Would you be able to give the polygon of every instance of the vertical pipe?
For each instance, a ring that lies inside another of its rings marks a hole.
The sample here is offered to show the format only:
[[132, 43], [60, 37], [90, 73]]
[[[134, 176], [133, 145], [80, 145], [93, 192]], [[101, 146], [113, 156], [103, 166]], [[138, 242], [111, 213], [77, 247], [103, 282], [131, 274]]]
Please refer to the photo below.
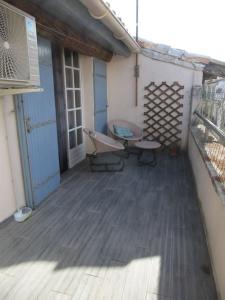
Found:
[[138, 41], [138, 24], [139, 10], [139, 0], [136, 0], [136, 41]]
[[15, 202], [15, 206], [17, 210], [24, 206], [25, 204], [24, 184], [21, 166], [19, 148], [19, 142], [17, 133], [17, 129], [15, 112], [15, 108], [13, 99], [14, 98], [10, 95], [4, 97], [3, 104], [3, 109], [4, 113], [3, 114], [6, 131], [7, 141], [8, 153], [12, 179], [12, 188], [14, 196]]
[[[138, 106], [138, 80], [139, 74], [138, 57], [138, 53], [136, 53], [135, 62], [135, 106]], [[139, 0], [136, 0], [136, 40], [138, 43], [138, 25], [139, 9]]]

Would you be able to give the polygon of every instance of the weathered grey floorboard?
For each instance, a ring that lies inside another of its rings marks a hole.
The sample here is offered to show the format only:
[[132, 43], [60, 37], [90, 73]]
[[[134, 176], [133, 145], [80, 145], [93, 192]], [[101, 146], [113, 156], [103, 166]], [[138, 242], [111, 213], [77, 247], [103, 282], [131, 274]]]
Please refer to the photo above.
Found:
[[110, 300], [211, 300], [217, 299], [205, 238], [198, 207], [197, 198], [190, 167], [187, 157], [184, 153], [177, 158], [171, 158], [162, 153], [158, 158], [159, 162], [155, 169], [147, 166], [139, 167], [135, 156], [130, 157], [122, 173], [90, 173], [86, 161], [64, 175], [60, 188], [41, 204], [30, 219], [21, 224], [9, 220], [0, 225], [0, 299], [15, 299]]

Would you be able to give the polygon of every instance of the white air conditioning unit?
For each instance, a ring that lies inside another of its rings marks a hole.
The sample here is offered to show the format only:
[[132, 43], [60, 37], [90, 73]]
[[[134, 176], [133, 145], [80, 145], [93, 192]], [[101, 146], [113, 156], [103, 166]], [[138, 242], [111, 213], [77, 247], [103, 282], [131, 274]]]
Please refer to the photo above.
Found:
[[0, 0], [0, 88], [36, 87], [40, 86], [40, 82], [38, 58], [37, 36], [35, 19], [22, 11]]

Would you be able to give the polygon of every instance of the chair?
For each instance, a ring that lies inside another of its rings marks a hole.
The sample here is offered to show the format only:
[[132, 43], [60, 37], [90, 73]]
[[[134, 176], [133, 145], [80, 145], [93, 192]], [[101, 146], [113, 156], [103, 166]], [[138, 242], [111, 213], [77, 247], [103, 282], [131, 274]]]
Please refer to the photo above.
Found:
[[[118, 120], [113, 120], [108, 123], [108, 128], [111, 134], [118, 139], [121, 139], [125, 145], [125, 147], [128, 143], [129, 142], [135, 142], [143, 139], [143, 133], [142, 129], [135, 124], [124, 120], [116, 119]], [[114, 126], [117, 126], [127, 128], [133, 133], [133, 136], [131, 137], [124, 137], [119, 135], [115, 133]]]
[[[127, 152], [126, 158], [130, 157], [129, 156], [129, 154], [137, 154], [135, 150], [134, 152], [135, 148], [132, 152], [128, 147], [130, 142], [131, 143], [134, 144], [135, 142], [140, 141], [143, 139], [143, 130], [135, 124], [124, 120], [118, 119], [117, 120], [113, 120], [108, 123], [108, 128], [110, 133], [114, 138], [122, 140], [123, 144], [125, 148], [126, 154]], [[119, 135], [115, 132], [115, 126], [117, 126], [123, 128], [128, 128], [133, 134], [133, 136], [131, 137], [126, 137]]]
[[109, 172], [122, 171], [124, 167], [124, 162], [122, 158], [118, 156], [115, 157], [119, 158], [115, 161], [110, 161], [107, 157], [105, 161], [99, 161], [99, 154], [109, 153], [112, 154], [119, 151], [124, 150], [124, 146], [119, 142], [110, 137], [98, 132], [90, 130], [91, 129], [84, 128], [83, 130], [87, 135], [90, 139], [93, 145], [95, 150], [90, 154], [86, 155], [89, 159], [89, 163], [90, 165], [91, 171], [96, 172]]

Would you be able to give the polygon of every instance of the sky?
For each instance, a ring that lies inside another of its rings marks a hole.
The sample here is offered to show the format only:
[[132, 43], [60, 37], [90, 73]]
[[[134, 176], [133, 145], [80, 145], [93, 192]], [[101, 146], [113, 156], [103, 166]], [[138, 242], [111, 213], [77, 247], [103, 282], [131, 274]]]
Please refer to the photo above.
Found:
[[[225, 0], [216, 0], [212, 1], [206, 0], [158, 0], [139, 0], [139, 37], [158, 43], [169, 45], [172, 47], [185, 50], [189, 52], [209, 56], [215, 59], [225, 61]], [[116, 11], [117, 15], [121, 17], [127, 28], [132, 35], [135, 35], [136, 0], [107, 0], [110, 4], [112, 9]]]

